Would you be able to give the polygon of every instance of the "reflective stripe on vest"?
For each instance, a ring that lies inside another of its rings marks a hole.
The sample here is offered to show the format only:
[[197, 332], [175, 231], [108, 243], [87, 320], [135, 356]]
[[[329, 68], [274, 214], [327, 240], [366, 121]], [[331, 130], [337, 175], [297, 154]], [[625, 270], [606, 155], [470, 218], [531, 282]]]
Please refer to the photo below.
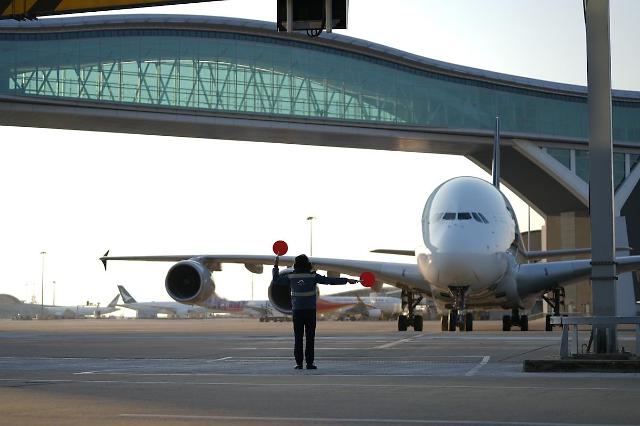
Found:
[[288, 274], [287, 277], [291, 279], [296, 278], [315, 278], [315, 274], [305, 273], [301, 273], [297, 274], [291, 273], [293, 274]]
[[305, 292], [291, 292], [291, 296], [297, 297], [316, 296], [316, 291], [309, 291]]

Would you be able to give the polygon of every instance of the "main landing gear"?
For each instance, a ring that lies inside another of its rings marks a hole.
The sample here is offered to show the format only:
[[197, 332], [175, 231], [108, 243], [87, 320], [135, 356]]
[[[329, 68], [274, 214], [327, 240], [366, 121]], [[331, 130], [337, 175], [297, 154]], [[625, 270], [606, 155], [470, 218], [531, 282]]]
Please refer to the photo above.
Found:
[[423, 317], [420, 315], [414, 315], [415, 309], [423, 299], [423, 295], [406, 289], [402, 289], [401, 298], [403, 313], [408, 311], [408, 315], [399, 315], [398, 320], [398, 331], [406, 331], [410, 325], [416, 331], [423, 331]]
[[473, 314], [470, 312], [466, 312], [465, 305], [465, 295], [468, 287], [450, 287], [450, 291], [454, 297], [454, 301], [453, 306], [448, 315], [443, 315], [441, 319], [441, 331], [456, 331], [457, 328], [461, 331], [473, 331]]
[[513, 326], [519, 326], [522, 331], [528, 331], [528, 315], [520, 315], [518, 309], [512, 309], [512, 315], [507, 315], [503, 316], [503, 331], [510, 331]]
[[[560, 308], [565, 306], [565, 289], [562, 287], [557, 287], [552, 290], [552, 295], [550, 299], [544, 295], [542, 297], [553, 310], [553, 316], [561, 316]], [[545, 318], [545, 331], [552, 331], [553, 327], [551, 323], [551, 314], [547, 314]]]

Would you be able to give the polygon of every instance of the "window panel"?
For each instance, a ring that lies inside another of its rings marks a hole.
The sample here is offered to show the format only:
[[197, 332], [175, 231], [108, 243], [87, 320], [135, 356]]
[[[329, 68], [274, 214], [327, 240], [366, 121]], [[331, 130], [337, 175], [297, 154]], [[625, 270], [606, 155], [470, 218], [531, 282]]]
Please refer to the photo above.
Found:
[[[255, 36], [194, 30], [111, 29], [82, 32], [39, 34], [0, 34], [0, 93], [22, 94], [162, 105], [173, 108], [178, 107], [370, 122], [389, 122], [413, 126], [452, 129], [492, 130], [496, 112], [501, 116], [501, 129], [506, 132], [574, 138], [587, 138], [587, 110], [585, 97], [545, 93], [420, 70], [351, 52], [289, 40], [268, 39]], [[640, 141], [640, 110], [635, 103], [613, 100], [614, 136], [621, 141]], [[576, 174], [585, 180], [588, 173], [584, 154], [576, 154]], [[549, 150], [566, 168], [571, 165], [568, 152]]]

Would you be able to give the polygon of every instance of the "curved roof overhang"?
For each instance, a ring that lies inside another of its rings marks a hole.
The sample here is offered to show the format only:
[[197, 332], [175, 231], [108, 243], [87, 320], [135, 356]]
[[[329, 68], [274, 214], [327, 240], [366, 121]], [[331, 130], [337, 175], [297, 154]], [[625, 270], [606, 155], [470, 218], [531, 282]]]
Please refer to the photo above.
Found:
[[[252, 35], [287, 40], [293, 40], [312, 45], [318, 45], [351, 52], [423, 70], [470, 80], [493, 83], [511, 87], [541, 92], [586, 98], [587, 90], [585, 86], [566, 84], [517, 76], [453, 64], [428, 58], [379, 44], [335, 33], [324, 33], [319, 37], [310, 37], [296, 33], [282, 33], [275, 30], [276, 23], [236, 18], [190, 15], [143, 14], [139, 15], [126, 14], [116, 15], [85, 16], [62, 18], [44, 18], [33, 21], [0, 21], [0, 33], [59, 32], [136, 28], [216, 31]], [[640, 102], [640, 92], [617, 90], [612, 90], [613, 100], [624, 102]]]
[[[494, 132], [485, 128], [426, 127], [380, 122], [361, 122], [289, 116], [271, 117], [267, 115], [166, 107], [147, 104], [119, 104], [100, 101], [0, 95], [0, 124], [9, 125], [194, 137], [216, 139], [246, 140], [283, 143], [465, 155], [484, 168], [490, 163], [490, 149]], [[314, 38], [296, 34], [277, 33], [274, 23], [230, 18], [174, 15], [103, 15], [66, 18], [50, 18], [27, 22], [0, 22], [0, 34], [19, 33], [83, 32], [97, 30], [150, 29], [212, 31], [276, 39], [351, 53], [387, 63], [479, 84], [489, 84], [544, 96], [568, 97], [582, 103], [586, 102], [586, 87], [577, 86], [513, 76], [441, 62], [373, 43], [333, 33]], [[540, 213], [553, 213], [584, 208], [583, 204], [560, 186], [549, 182], [538, 189], [536, 194], [524, 189], [520, 191], [523, 167], [531, 166], [531, 174], [541, 174], [511, 148], [514, 139], [530, 140], [536, 143], [566, 147], [587, 147], [586, 137], [564, 137], [506, 130], [501, 133], [506, 150], [505, 158], [513, 157], [510, 165], [503, 168], [507, 185], [539, 208]], [[631, 105], [640, 112], [640, 92], [613, 91], [614, 103]], [[640, 150], [639, 141], [616, 141], [616, 147], [634, 151]]]

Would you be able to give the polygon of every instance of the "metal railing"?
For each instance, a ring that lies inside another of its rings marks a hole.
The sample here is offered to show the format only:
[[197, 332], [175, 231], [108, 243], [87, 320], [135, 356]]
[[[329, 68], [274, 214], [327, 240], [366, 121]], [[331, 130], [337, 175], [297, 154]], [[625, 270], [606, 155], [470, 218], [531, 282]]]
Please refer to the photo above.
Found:
[[[552, 316], [550, 324], [562, 326], [562, 332], [560, 352], [560, 357], [565, 359], [570, 357], [569, 332], [569, 328], [573, 327], [574, 332], [575, 354], [579, 354], [583, 353], [580, 346], [578, 327], [581, 325], [604, 326], [609, 330], [623, 324], [635, 325], [636, 340], [635, 341], [635, 354], [640, 356], [640, 316], [626, 317], [600, 316], [591, 317], [577, 316]], [[607, 333], [607, 339], [611, 338], [611, 334]]]

